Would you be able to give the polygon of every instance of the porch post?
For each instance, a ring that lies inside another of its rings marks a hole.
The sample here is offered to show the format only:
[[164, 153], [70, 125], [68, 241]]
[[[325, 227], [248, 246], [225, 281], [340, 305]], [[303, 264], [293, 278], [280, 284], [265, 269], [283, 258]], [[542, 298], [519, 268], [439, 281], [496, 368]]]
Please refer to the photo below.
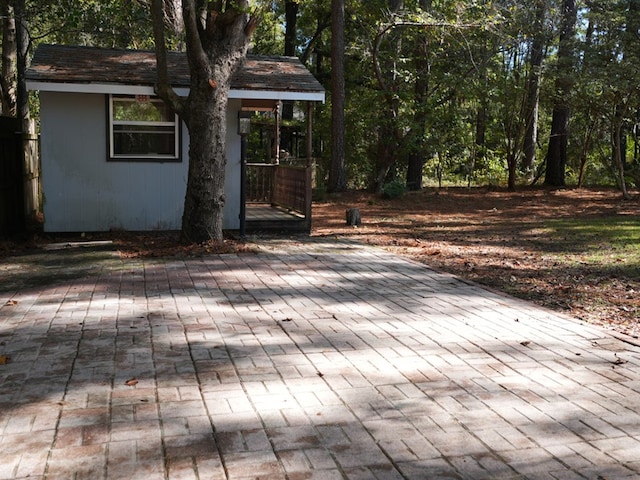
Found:
[[243, 242], [246, 237], [246, 172], [247, 164], [246, 166], [247, 137], [246, 132], [241, 135], [240, 183], [240, 202], [239, 223], [240, 237]]
[[311, 101], [307, 101], [307, 110], [306, 114], [307, 118], [307, 122], [306, 141], [306, 151], [307, 167], [311, 167], [313, 162], [312, 155], [313, 155], [312, 146], [312, 125], [313, 105]]
[[307, 162], [306, 171], [305, 207], [305, 218], [308, 223], [309, 230], [311, 229], [312, 207], [313, 158], [312, 141], [312, 126], [313, 106], [312, 102], [307, 101], [307, 110], [306, 115], [307, 119], [306, 126], [306, 157]]
[[275, 138], [274, 140], [275, 146], [275, 164], [279, 164], [280, 158], [280, 117], [282, 106], [282, 102], [278, 101], [276, 105], [275, 112], [275, 130], [274, 134]]

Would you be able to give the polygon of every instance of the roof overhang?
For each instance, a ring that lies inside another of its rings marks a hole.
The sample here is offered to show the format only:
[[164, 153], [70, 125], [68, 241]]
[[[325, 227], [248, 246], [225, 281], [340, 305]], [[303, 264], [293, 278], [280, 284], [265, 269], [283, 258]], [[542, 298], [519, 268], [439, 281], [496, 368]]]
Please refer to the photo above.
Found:
[[[26, 86], [28, 90], [46, 92], [77, 93], [109, 94], [116, 95], [155, 95], [154, 87], [141, 85], [102, 84], [92, 83], [66, 83], [35, 81], [27, 81]], [[306, 101], [325, 102], [325, 92], [308, 92], [230, 89], [229, 94], [229, 99], [249, 99], [283, 101]], [[190, 89], [181, 87], [173, 89], [179, 96], [187, 96]]]
[[[42, 44], [37, 48], [30, 66], [26, 73], [27, 89], [54, 92], [136, 95], [155, 95], [154, 85], [157, 81], [155, 52], [151, 51], [107, 49], [92, 47]], [[230, 80], [229, 98], [236, 99], [279, 101], [325, 101], [325, 91], [323, 87], [305, 66], [296, 57], [248, 55]], [[169, 81], [178, 95], [187, 97], [190, 84], [190, 75], [186, 52], [168, 52], [167, 59], [168, 63]]]

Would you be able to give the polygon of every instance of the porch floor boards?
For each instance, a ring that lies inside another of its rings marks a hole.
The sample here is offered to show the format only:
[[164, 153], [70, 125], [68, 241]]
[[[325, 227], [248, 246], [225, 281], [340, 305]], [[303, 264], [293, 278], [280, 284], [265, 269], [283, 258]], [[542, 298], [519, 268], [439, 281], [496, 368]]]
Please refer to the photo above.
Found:
[[246, 208], [246, 221], [247, 229], [251, 231], [309, 231], [310, 222], [302, 215], [277, 206], [263, 203], [247, 203]]

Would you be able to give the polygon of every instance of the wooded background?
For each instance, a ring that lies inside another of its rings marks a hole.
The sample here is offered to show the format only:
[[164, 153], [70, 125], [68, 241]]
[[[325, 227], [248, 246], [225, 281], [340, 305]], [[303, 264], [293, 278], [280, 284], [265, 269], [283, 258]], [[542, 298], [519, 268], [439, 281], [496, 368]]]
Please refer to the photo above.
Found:
[[[508, 185], [511, 189], [535, 181], [552, 186], [599, 184], [616, 184], [627, 195], [626, 183], [640, 184], [638, 129], [640, 121], [640, 0], [579, 1], [575, 0], [370, 0], [366, 1], [324, 0], [273, 1], [255, 0], [251, 9], [261, 20], [253, 36], [252, 53], [297, 55], [328, 89], [328, 103], [316, 110], [319, 189], [367, 188], [378, 191], [450, 184]], [[1, 94], [4, 115], [29, 117], [21, 103], [20, 77], [34, 48], [39, 42], [150, 49], [154, 48], [149, 0], [0, 0], [3, 20]], [[171, 32], [168, 42], [174, 49], [184, 49], [180, 0], [165, 1], [165, 23]], [[31, 116], [37, 117], [37, 101], [31, 100]]]

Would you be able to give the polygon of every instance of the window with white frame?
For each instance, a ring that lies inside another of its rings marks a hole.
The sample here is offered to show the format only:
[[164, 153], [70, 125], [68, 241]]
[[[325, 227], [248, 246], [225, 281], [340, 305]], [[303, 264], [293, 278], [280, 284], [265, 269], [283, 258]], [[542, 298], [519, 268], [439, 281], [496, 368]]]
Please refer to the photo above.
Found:
[[179, 120], [177, 116], [163, 101], [158, 98], [147, 96], [120, 96], [110, 95], [109, 100], [109, 160], [180, 161], [180, 135]]

